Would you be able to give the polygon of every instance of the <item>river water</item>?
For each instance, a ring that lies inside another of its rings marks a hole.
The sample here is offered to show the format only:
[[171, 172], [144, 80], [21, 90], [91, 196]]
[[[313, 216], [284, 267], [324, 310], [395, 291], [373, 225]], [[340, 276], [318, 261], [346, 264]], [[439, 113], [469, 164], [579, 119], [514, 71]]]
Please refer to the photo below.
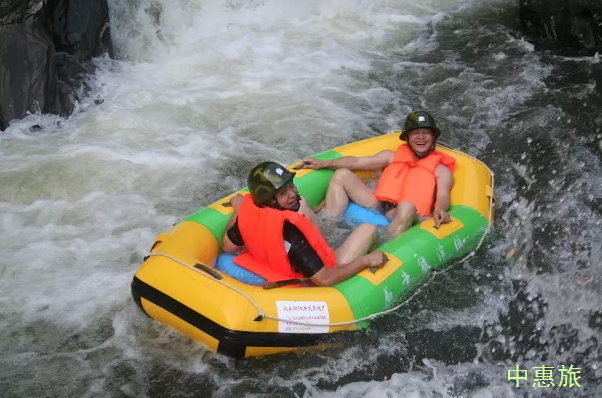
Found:
[[[598, 57], [569, 58], [536, 49], [519, 34], [517, 0], [376, 0], [266, 0], [262, 1], [222, 0], [111, 0], [112, 32], [120, 60], [97, 59], [97, 75], [88, 79], [88, 94], [69, 119], [31, 114], [0, 133], [0, 396], [6, 397], [602, 397], [602, 166], [601, 65]], [[496, 174], [497, 207], [496, 226], [476, 255], [433, 276], [399, 312], [376, 320], [370, 329], [332, 349], [236, 361], [216, 354], [142, 315], [130, 297], [129, 283], [157, 235], [188, 214], [244, 185], [247, 169], [266, 158], [286, 163], [339, 145], [398, 128], [401, 119], [414, 108], [431, 110], [443, 132], [442, 140], [484, 160]], [[556, 387], [535, 387], [536, 367], [552, 366]], [[577, 385], [561, 387], [560, 366], [579, 368]], [[508, 380], [509, 368], [528, 370], [528, 380]]]

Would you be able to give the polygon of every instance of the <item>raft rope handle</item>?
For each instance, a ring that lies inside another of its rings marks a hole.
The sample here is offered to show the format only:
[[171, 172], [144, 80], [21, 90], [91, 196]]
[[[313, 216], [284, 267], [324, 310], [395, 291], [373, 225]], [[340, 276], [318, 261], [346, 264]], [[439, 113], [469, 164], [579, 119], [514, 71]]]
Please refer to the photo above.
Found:
[[147, 256], [151, 257], [155, 256], [160, 257], [165, 257], [199, 274], [212, 279], [214, 281], [240, 294], [248, 300], [256, 309], [258, 313], [258, 317], [254, 320], [259, 321], [266, 316], [258, 304], [250, 297], [246, 293], [242, 291], [222, 280], [216, 278], [212, 275], [208, 273], [186, 263], [168, 254], [164, 253], [151, 253]]
[[[224, 281], [216, 279], [212, 276], [170, 255], [163, 253], [150, 253], [149, 256], [160, 256], [168, 258], [206, 277], [210, 278], [214, 281], [240, 294], [244, 297], [256, 308], [258, 315], [253, 321], [260, 321], [265, 318], [288, 323], [306, 326], [325, 327], [350, 325], [369, 320], [373, 320], [378, 317], [391, 313], [408, 304], [417, 293], [430, 284], [434, 277], [419, 287], [404, 301], [396, 306], [386, 310], [372, 314], [368, 316], [350, 321], [334, 323], [311, 323], [280, 318], [265, 314], [260, 307], [249, 295]], [[488, 166], [481, 161], [471, 156], [468, 156], [481, 164], [490, 172], [492, 180], [491, 183], [491, 190], [488, 225], [476, 248], [458, 262], [461, 263], [474, 256], [474, 254], [481, 246], [492, 225], [491, 221], [494, 204], [494, 173]], [[445, 148], [451, 151], [466, 156], [466, 154], [451, 148]], [[441, 271], [438, 273], [443, 273], [446, 271]]]

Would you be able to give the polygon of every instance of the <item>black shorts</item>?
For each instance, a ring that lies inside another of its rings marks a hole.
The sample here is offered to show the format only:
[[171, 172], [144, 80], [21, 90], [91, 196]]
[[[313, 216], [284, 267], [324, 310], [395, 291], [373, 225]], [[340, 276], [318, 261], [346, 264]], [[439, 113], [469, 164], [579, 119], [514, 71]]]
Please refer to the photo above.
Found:
[[394, 203], [389, 201], [380, 201], [378, 206], [377, 211], [378, 211], [383, 214], [386, 214], [388, 211], [397, 207], [397, 204]]

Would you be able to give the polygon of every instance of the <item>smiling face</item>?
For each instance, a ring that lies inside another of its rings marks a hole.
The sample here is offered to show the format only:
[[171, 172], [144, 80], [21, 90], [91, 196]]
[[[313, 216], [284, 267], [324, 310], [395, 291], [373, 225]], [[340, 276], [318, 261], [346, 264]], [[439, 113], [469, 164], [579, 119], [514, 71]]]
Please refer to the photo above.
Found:
[[300, 197], [297, 188], [292, 181], [283, 188], [283, 189], [279, 191], [275, 198], [279, 205], [284, 208], [295, 211], [298, 210], [300, 203]]
[[417, 153], [425, 153], [431, 150], [433, 146], [434, 140], [434, 135], [432, 130], [428, 128], [418, 128], [409, 132], [407, 141], [413, 151]]

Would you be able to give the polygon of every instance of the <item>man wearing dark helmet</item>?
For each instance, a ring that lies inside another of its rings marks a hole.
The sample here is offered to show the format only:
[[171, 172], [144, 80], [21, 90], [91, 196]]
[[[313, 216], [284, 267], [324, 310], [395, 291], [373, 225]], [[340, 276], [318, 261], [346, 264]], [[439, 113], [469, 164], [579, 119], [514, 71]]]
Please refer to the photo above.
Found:
[[[387, 230], [393, 235], [398, 235], [420, 220], [424, 219], [432, 214], [438, 224], [451, 221], [447, 211], [450, 205], [450, 192], [453, 185], [453, 172], [455, 165], [455, 159], [435, 149], [440, 133], [433, 118], [428, 112], [419, 110], [409, 114], [405, 120], [400, 139], [407, 143], [399, 146], [396, 151], [384, 150], [372, 156], [360, 157], [347, 156], [333, 160], [320, 160], [312, 158], [305, 159], [305, 168], [317, 169], [328, 168], [337, 170], [332, 178], [326, 195], [325, 212], [332, 215], [340, 215], [344, 213], [350, 200], [362, 206], [383, 212], [391, 222]], [[366, 170], [373, 171], [385, 169], [374, 192], [370, 190], [352, 170]]]
[[229, 201], [234, 208], [234, 212], [226, 227], [226, 231], [222, 237], [222, 250], [227, 253], [237, 252], [246, 247], [246, 251], [233, 259], [235, 263], [261, 276], [269, 282], [309, 278], [315, 286], [331, 286], [347, 279], [366, 267], [382, 267], [386, 262], [386, 256], [380, 251], [367, 254], [376, 241], [377, 235], [376, 227], [370, 224], [361, 224], [336, 251], [330, 248], [318, 230], [316, 217], [305, 199], [300, 196], [293, 180], [295, 173], [274, 162], [263, 162], [252, 169], [248, 177], [249, 196], [236, 195]]

